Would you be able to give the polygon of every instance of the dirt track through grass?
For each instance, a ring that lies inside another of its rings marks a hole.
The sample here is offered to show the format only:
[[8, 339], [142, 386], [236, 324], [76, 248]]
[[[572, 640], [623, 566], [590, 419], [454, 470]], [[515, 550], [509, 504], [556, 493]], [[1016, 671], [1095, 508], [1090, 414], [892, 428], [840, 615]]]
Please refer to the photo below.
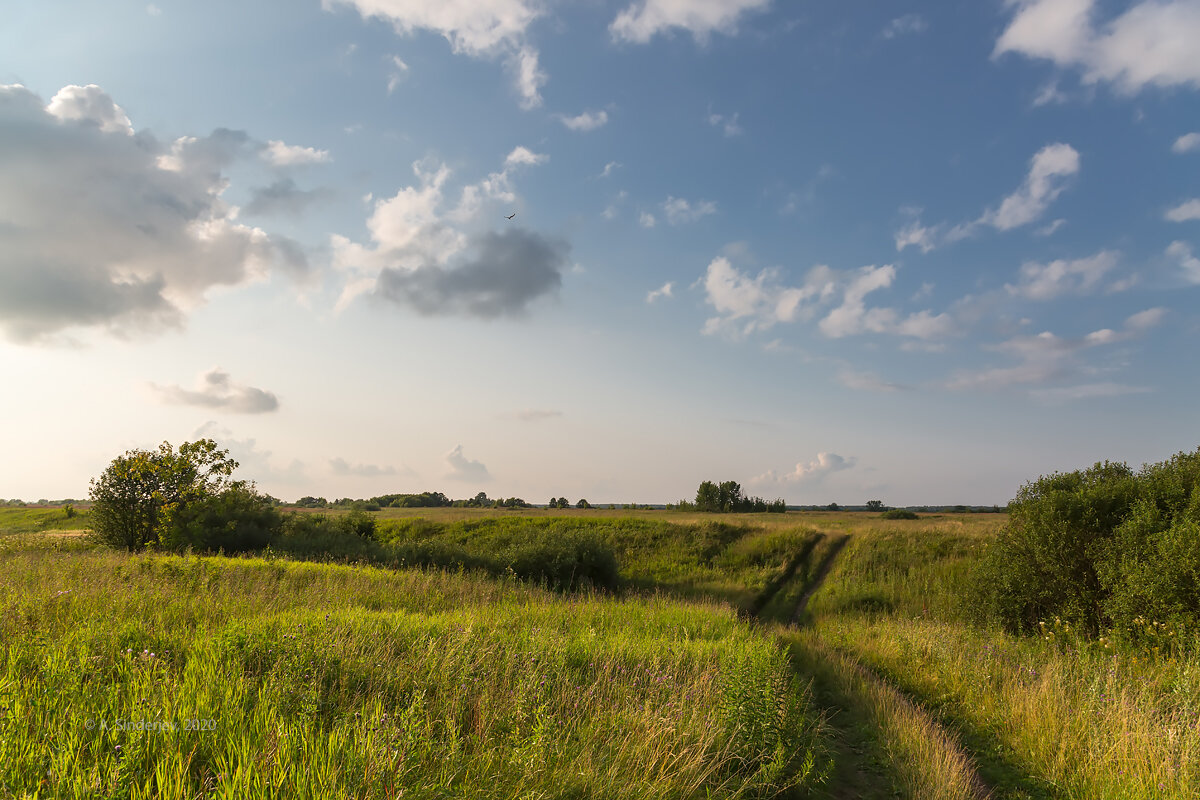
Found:
[[[918, 800], [988, 800], [994, 796], [977, 771], [972, 756], [962, 746], [955, 734], [942, 726], [928, 710], [851, 655], [828, 646], [813, 627], [803, 625], [809, 600], [821, 587], [851, 536], [844, 534], [833, 540], [814, 576], [791, 613], [789, 631], [783, 635], [793, 651], [793, 662], [800, 673], [812, 676], [818, 700], [826, 704], [827, 719], [836, 733], [838, 769], [827, 795], [835, 799], [906, 796]], [[800, 559], [812, 553], [811, 546]]]

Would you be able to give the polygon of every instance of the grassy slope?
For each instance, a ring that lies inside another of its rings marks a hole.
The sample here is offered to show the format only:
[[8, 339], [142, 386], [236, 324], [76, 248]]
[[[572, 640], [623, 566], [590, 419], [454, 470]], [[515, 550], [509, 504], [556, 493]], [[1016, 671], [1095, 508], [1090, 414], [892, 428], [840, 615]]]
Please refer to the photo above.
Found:
[[[395, 571], [277, 561], [130, 556], [57, 543], [51, 549], [24, 537], [7, 537], [0, 582], [0, 794], [32, 792], [64, 797], [270, 796], [286, 785], [288, 797], [375, 796], [582, 797], [749, 797], [815, 781], [819, 758], [814, 745], [818, 725], [777, 641], [752, 629], [727, 606], [644, 597], [625, 599], [555, 595], [513, 582], [419, 570]], [[185, 731], [188, 719], [212, 720], [216, 730]], [[158, 729], [130, 730], [132, 720]]]

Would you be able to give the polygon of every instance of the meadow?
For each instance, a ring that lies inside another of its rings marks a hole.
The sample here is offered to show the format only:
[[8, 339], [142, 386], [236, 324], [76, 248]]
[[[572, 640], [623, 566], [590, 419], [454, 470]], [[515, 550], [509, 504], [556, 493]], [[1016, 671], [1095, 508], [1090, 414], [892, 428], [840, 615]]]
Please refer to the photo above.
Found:
[[[377, 542], [344, 541], [345, 551], [318, 553], [273, 548], [260, 556], [235, 558], [121, 553], [97, 547], [84, 536], [57, 535], [28, 518], [0, 535], [0, 706], [0, 795], [18, 797], [317, 797], [576, 797], [1057, 798], [1117, 800], [1200, 797], [1200, 644], [1194, 633], [1149, 621], [1142, 641], [1086, 636], [1053, 618], [1034, 636], [977, 623], [971, 609], [971, 573], [1007, 518], [1005, 514], [936, 514], [905, 522], [863, 512], [720, 515], [661, 511], [388, 509], [376, 514]], [[534, 543], [584, 536], [615, 556], [619, 579], [612, 588], [551, 588], [493, 566], [440, 568], [388, 563], [389, 556], [420, 544], [499, 563]]]

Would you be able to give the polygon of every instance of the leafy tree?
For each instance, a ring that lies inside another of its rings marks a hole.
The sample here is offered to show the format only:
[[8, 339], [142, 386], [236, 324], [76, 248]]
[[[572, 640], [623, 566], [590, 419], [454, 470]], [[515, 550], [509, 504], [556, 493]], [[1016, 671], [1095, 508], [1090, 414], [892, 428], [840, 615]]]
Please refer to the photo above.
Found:
[[585, 499], [581, 498], [575, 505], [576, 508], [581, 509], [589, 509], [593, 506]]
[[826, 510], [831, 511], [839, 511], [840, 507], [835, 501], [826, 506]]
[[100, 540], [110, 545], [134, 551], [159, 542], [162, 532], [190, 506], [218, 494], [235, 485], [230, 476], [237, 465], [212, 439], [183, 443], [177, 452], [166, 441], [155, 450], [131, 450], [115, 459], [98, 478], [90, 482], [90, 498], [93, 503], [93, 529]]
[[870, 500], [866, 502], [866, 510], [873, 512], [882, 512], [886, 508], [883, 501], [875, 499], [876, 500]]
[[695, 501], [696, 510], [706, 512], [713, 512], [721, 510], [721, 500], [720, 491], [717, 485], [711, 481], [706, 480], [701, 483], [698, 488]]

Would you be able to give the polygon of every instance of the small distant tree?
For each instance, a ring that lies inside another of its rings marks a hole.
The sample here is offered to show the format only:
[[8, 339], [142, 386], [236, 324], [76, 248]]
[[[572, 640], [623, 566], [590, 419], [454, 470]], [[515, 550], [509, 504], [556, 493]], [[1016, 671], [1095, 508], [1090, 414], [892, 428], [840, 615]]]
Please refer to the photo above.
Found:
[[581, 509], [589, 509], [593, 506], [585, 499], [581, 498], [575, 505], [576, 508]]
[[840, 507], [835, 501], [826, 506], [826, 510], [831, 511], [839, 511]]
[[866, 502], [866, 510], [873, 512], [881, 512], [885, 510], [885, 506], [883, 501], [875, 499], [876, 500], [870, 500]]
[[721, 498], [720, 491], [717, 485], [711, 481], [706, 480], [701, 483], [698, 488], [695, 501], [696, 510], [704, 512], [715, 512], [721, 510]]

